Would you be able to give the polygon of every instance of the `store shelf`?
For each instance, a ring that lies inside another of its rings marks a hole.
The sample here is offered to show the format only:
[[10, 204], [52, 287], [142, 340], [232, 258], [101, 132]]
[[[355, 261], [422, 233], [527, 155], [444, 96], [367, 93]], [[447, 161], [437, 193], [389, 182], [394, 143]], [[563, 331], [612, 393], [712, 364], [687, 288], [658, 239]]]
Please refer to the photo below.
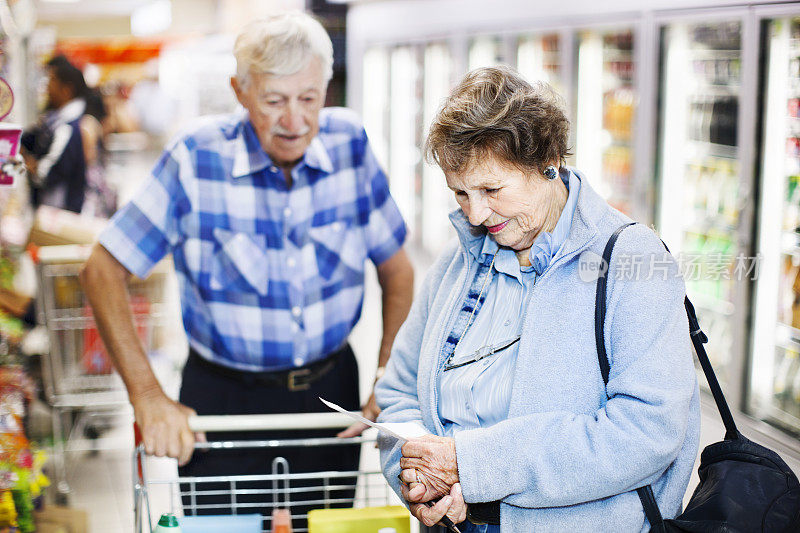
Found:
[[714, 83], [703, 80], [697, 79], [691, 84], [689, 92], [693, 96], [701, 98], [718, 97], [736, 97], [740, 94], [741, 86], [737, 83]]
[[734, 146], [718, 144], [705, 141], [690, 139], [688, 143], [689, 151], [689, 158], [708, 156], [729, 159], [738, 159], [738, 147]]
[[800, 350], [800, 330], [784, 323], [778, 322], [776, 328], [776, 344], [782, 348], [794, 350]]
[[741, 49], [721, 49], [699, 48], [690, 48], [691, 59], [698, 59], [702, 60], [713, 59], [739, 59], [741, 56]]
[[758, 416], [766, 421], [786, 430], [796, 433], [800, 427], [800, 412], [796, 415], [792, 414], [781, 408], [773, 404], [759, 409]]
[[733, 303], [725, 300], [719, 299], [703, 294], [691, 294], [689, 296], [694, 305], [699, 309], [727, 317], [734, 315], [735, 307]]
[[738, 229], [733, 225], [722, 215], [710, 215], [706, 212], [698, 209], [694, 209], [690, 220], [685, 221], [684, 228], [694, 233], [704, 235], [710, 231], [715, 230], [727, 234], [734, 234]]

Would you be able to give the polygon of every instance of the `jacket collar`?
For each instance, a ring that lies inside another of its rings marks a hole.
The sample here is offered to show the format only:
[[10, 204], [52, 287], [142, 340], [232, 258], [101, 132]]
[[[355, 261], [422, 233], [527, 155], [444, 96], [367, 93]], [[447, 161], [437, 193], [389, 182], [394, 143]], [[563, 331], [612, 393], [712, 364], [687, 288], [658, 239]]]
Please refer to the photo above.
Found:
[[[576, 206], [568, 236], [558, 252], [552, 259], [550, 265], [554, 264], [562, 258], [580, 253], [591, 245], [598, 235], [597, 223], [605, 214], [608, 207], [605, 201], [594, 191], [581, 173], [572, 167], [567, 167], [581, 183]], [[479, 246], [486, 233], [486, 228], [472, 226], [460, 208], [450, 213], [449, 218], [455, 228], [465, 254], [473, 246]]]
[[57, 111], [57, 123], [69, 123], [81, 118], [85, 111], [85, 100], [78, 98], [76, 98], [71, 100], [63, 106]]
[[[274, 163], [263, 149], [247, 113], [243, 112], [236, 127], [234, 136], [230, 141], [234, 146], [234, 158], [232, 170], [232, 177], [237, 178], [247, 176], [255, 173]], [[318, 135], [313, 138], [300, 163], [327, 173], [333, 173], [333, 165], [323, 143]]]

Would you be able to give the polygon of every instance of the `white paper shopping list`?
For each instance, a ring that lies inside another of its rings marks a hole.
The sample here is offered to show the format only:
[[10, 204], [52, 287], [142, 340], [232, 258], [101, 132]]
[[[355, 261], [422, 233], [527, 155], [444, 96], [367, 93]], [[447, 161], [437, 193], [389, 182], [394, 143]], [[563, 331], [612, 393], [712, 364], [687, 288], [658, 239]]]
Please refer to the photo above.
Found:
[[377, 429], [385, 434], [400, 440], [405, 441], [414, 438], [420, 437], [429, 433], [422, 425], [417, 422], [412, 422], [390, 423], [379, 424], [368, 419], [358, 414], [350, 412], [339, 406], [320, 397], [319, 399], [327, 406], [332, 409], [348, 416], [355, 420]]

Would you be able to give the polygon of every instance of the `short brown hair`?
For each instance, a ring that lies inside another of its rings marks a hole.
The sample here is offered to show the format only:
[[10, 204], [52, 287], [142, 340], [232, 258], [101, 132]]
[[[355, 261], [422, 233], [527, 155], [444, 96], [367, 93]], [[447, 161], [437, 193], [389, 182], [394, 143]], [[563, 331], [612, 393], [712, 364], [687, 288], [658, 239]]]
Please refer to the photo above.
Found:
[[569, 122], [562, 108], [562, 98], [545, 82], [529, 83], [513, 69], [501, 66], [476, 69], [466, 74], [446, 100], [434, 119], [425, 144], [426, 160], [437, 163], [444, 171], [461, 172], [478, 157], [494, 156], [524, 170], [537, 170], [541, 172], [554, 160], [561, 164], [568, 155]]

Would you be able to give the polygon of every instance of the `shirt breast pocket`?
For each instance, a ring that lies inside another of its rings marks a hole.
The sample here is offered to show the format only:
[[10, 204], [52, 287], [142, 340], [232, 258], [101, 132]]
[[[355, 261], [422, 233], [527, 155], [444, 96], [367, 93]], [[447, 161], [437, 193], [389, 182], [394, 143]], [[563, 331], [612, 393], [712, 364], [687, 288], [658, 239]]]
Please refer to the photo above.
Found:
[[311, 244], [314, 248], [314, 253], [319, 274], [326, 279], [330, 280], [336, 278], [338, 273], [348, 273], [360, 275], [363, 271], [363, 264], [366, 256], [365, 245], [361, 230], [353, 224], [352, 219], [342, 219], [326, 225], [310, 227], [308, 230]]
[[266, 236], [232, 231], [220, 228], [214, 228], [213, 234], [218, 246], [212, 260], [210, 275], [210, 288], [214, 290], [237, 291], [255, 291], [264, 297], [267, 293], [269, 280], [266, 250]]

